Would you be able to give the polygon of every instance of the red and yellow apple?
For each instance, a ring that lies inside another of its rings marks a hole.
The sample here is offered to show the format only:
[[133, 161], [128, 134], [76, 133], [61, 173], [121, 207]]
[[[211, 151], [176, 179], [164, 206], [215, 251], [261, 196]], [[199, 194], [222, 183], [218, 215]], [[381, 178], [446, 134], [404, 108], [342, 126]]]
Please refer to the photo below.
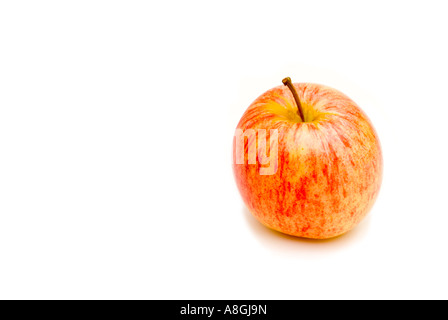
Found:
[[[266, 226], [280, 232], [294, 236], [317, 239], [326, 239], [338, 236], [351, 230], [368, 214], [376, 199], [381, 185], [383, 165], [381, 148], [377, 133], [368, 117], [352, 100], [342, 93], [324, 85], [305, 83], [292, 83], [289, 78], [284, 78], [283, 84], [265, 92], [252, 103], [241, 118], [234, 139], [233, 152], [234, 156], [233, 167], [236, 183], [245, 204], [254, 217]], [[250, 150], [256, 150], [256, 159], [251, 161]], [[248, 133], [258, 133], [257, 139]], [[238, 147], [238, 139], [243, 142]], [[267, 164], [268, 154], [270, 160]]]

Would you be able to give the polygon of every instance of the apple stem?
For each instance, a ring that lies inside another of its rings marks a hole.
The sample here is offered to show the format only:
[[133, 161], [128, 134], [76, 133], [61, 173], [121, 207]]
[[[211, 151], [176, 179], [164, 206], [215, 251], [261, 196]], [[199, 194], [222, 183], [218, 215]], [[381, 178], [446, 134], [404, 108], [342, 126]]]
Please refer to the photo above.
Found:
[[294, 87], [290, 77], [289, 77], [282, 79], [283, 84], [289, 88], [293, 95], [293, 96], [298, 108], [298, 113], [303, 123], [304, 122], [305, 122], [304, 116], [301, 103], [296, 90], [295, 87]]

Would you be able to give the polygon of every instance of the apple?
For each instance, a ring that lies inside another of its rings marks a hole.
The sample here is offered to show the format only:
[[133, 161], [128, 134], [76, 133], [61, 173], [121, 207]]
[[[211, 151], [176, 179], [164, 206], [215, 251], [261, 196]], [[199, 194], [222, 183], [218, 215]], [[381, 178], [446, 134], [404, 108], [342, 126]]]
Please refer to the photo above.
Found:
[[233, 170], [237, 186], [244, 202], [251, 214], [267, 227], [292, 236], [316, 239], [327, 239], [341, 235], [349, 231], [361, 222], [371, 209], [378, 195], [382, 179], [383, 164], [382, 153], [379, 138], [370, 120], [357, 104], [341, 92], [324, 85], [307, 83], [292, 83], [290, 78], [284, 78], [283, 84], [269, 90], [257, 98], [244, 113], [236, 129], [233, 144]]

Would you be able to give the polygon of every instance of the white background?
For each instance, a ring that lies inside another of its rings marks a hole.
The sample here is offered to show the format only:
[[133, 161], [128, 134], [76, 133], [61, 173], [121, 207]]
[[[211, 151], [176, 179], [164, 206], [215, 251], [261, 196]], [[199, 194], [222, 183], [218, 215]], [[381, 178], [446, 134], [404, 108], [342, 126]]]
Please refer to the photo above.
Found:
[[[448, 56], [446, 6], [444, 1], [388, 1], [127, 1], [1, 1], [0, 6], [0, 299], [15, 299], [385, 299], [448, 298], [447, 179]], [[366, 220], [348, 234], [330, 241], [303, 240], [281, 235], [260, 225], [244, 208], [231, 171], [231, 147], [234, 130], [243, 112], [256, 97], [280, 83], [288, 75], [296, 82], [314, 82], [329, 85], [347, 94], [362, 107], [374, 123], [383, 145], [385, 168], [383, 185], [377, 203]]]

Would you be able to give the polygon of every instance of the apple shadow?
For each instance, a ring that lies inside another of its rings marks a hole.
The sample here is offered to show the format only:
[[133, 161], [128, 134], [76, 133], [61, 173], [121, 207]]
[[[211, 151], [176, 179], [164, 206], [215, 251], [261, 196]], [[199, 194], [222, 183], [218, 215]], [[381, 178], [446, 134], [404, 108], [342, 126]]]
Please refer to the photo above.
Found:
[[277, 252], [282, 252], [290, 254], [304, 254], [319, 255], [323, 253], [332, 252], [336, 250], [342, 249], [356, 242], [357, 243], [367, 235], [371, 219], [369, 215], [357, 226], [352, 230], [342, 235], [330, 239], [320, 240], [296, 237], [292, 236], [270, 229], [259, 222], [244, 205], [243, 207], [243, 214], [248, 225], [254, 235], [264, 246]]

